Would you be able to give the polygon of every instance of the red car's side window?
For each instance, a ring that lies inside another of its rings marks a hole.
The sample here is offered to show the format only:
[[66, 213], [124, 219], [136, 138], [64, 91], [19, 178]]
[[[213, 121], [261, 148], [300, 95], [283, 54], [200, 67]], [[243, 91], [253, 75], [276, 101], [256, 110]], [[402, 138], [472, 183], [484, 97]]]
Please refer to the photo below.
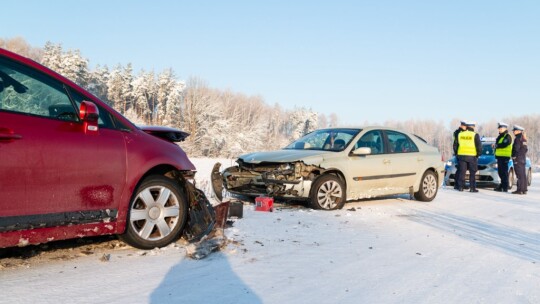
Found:
[[0, 60], [0, 110], [11, 111], [63, 120], [78, 121], [77, 111], [74, 106], [61, 83], [44, 75], [39, 74], [23, 66], [13, 64], [6, 60]]

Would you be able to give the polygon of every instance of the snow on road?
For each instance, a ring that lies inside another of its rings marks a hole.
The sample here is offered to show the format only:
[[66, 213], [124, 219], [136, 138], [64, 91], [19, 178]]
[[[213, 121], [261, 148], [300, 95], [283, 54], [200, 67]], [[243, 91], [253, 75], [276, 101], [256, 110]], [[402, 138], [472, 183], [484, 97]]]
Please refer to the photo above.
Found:
[[[192, 260], [185, 257], [185, 247], [181, 241], [166, 248], [143, 251], [127, 247], [104, 249], [93, 255], [77, 254], [77, 248], [69, 259], [46, 259], [49, 251], [18, 265], [0, 268], [0, 303], [293, 303], [540, 303], [540, 174], [535, 174], [532, 186], [526, 196], [498, 193], [486, 188], [479, 193], [459, 192], [442, 187], [436, 200], [430, 203], [411, 201], [405, 196], [348, 203], [343, 210], [329, 212], [315, 211], [294, 205], [283, 205], [272, 212], [256, 212], [251, 204], [244, 206], [244, 218], [236, 221], [232, 227], [225, 230], [229, 240], [227, 247], [203, 260]], [[203, 187], [214, 160], [193, 159], [199, 170], [199, 185]]]

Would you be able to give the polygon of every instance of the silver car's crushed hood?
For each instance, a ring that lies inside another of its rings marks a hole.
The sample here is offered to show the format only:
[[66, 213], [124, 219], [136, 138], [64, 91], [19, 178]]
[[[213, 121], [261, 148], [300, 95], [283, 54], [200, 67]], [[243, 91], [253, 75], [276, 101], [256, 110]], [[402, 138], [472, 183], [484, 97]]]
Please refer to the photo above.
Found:
[[316, 150], [304, 150], [284, 149], [282, 150], [263, 152], [258, 152], [246, 154], [239, 157], [239, 159], [246, 163], [258, 164], [262, 162], [274, 162], [278, 163], [293, 162], [301, 160], [305, 162], [311, 164], [319, 164], [323, 160], [325, 155], [336, 153]]
[[214, 170], [216, 176], [215, 180], [222, 179], [224, 186], [218, 185], [216, 192], [222, 191], [223, 187], [230, 191], [246, 194], [262, 194], [276, 196], [307, 197], [311, 183], [316, 177], [326, 170], [319, 165], [327, 158], [336, 154], [333, 152], [314, 150], [305, 150], [283, 149], [283, 150], [264, 152], [259, 152], [242, 155], [237, 160], [238, 166], [230, 167], [224, 170], [220, 178], [218, 177], [219, 163]]

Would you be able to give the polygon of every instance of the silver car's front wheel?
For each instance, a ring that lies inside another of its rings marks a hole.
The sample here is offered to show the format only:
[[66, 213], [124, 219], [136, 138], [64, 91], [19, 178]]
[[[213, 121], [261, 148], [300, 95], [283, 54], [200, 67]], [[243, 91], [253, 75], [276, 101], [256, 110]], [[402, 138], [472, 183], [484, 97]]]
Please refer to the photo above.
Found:
[[428, 202], [433, 200], [436, 196], [438, 189], [438, 181], [437, 177], [433, 171], [429, 170], [424, 173], [420, 182], [419, 191], [414, 194], [415, 198], [420, 201], [426, 201]]
[[310, 200], [311, 206], [315, 209], [333, 210], [342, 208], [344, 204], [346, 199], [345, 192], [345, 187], [343, 181], [338, 177], [334, 175], [327, 174], [320, 177], [316, 180], [312, 187], [311, 192]]
[[144, 181], [138, 188], [130, 206], [126, 232], [123, 238], [126, 242], [135, 247], [144, 249], [148, 249], [165, 246], [177, 239], [187, 219], [187, 206], [177, 184], [173, 181], [163, 176], [151, 176]]

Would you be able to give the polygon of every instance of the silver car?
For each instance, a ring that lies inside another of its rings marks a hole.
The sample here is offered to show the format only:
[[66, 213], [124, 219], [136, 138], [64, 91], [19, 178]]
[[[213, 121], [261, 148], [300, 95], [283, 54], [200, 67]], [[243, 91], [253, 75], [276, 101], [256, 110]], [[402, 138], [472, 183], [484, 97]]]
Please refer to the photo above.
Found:
[[367, 127], [363, 128], [335, 128], [316, 130], [293, 142], [282, 150], [252, 153], [240, 156], [237, 161], [238, 165], [227, 168], [220, 175], [218, 166], [214, 166], [213, 183], [216, 194], [224, 188], [232, 193], [253, 196], [264, 195], [283, 198], [298, 199], [307, 199], [313, 208], [330, 210], [343, 208], [345, 201], [397, 194], [408, 194], [421, 201], [432, 201], [436, 196], [439, 187], [443, 180], [444, 164], [437, 148], [429, 145], [420, 137], [400, 131], [383, 127]]

